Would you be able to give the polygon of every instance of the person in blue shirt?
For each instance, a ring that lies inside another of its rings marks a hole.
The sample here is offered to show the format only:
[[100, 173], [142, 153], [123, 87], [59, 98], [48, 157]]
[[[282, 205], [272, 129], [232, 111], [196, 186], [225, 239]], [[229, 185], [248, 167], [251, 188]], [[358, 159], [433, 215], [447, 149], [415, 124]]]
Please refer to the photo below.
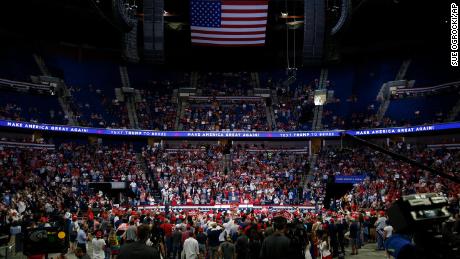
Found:
[[88, 228], [86, 225], [83, 225], [79, 230], [77, 234], [77, 238], [76, 239], [77, 243], [77, 247], [81, 248], [85, 254], [86, 252], [86, 244], [88, 240], [88, 238], [86, 232]]

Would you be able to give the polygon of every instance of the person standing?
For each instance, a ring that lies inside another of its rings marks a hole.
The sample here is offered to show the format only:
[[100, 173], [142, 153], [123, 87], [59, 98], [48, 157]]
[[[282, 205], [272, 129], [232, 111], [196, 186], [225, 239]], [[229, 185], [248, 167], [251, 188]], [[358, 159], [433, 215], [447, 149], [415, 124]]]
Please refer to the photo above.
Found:
[[384, 228], [384, 239], [385, 241], [391, 237], [393, 232], [393, 228], [390, 224], [388, 219]]
[[377, 249], [380, 250], [384, 250], [384, 229], [386, 225], [387, 217], [386, 219], [385, 214], [382, 210], [380, 213], [380, 216], [375, 223], [377, 239]]
[[[388, 252], [387, 247], [387, 241], [393, 234], [393, 228], [390, 224], [389, 220], [387, 220], [386, 225], [384, 228], [384, 244], [386, 252], [389, 256]], [[387, 257], [390, 258], [390, 256]]]
[[96, 238], [93, 238], [92, 242], [93, 250], [93, 255], [92, 259], [104, 259], [105, 257], [104, 249], [106, 245], [106, 244], [103, 238], [102, 237], [102, 231], [97, 231], [96, 234]]
[[124, 234], [125, 239], [126, 241], [126, 243], [132, 243], [136, 241], [136, 233], [137, 229], [135, 225], [133, 220], [132, 219], [129, 223], [129, 226]]
[[287, 220], [282, 217], [276, 217], [274, 220], [274, 224], [275, 232], [269, 236], [263, 241], [262, 246], [260, 253], [260, 259], [286, 259], [291, 258], [290, 244], [290, 240], [285, 235]]
[[149, 237], [150, 233], [150, 227], [146, 225], [140, 225], [137, 229], [137, 241], [125, 244], [121, 247], [120, 252], [117, 259], [160, 259], [160, 253], [156, 248], [147, 246], [146, 242]]
[[344, 254], [345, 254], [344, 243], [345, 238], [345, 234], [347, 227], [347, 226], [344, 219], [338, 219], [338, 223], [336, 224], [337, 238], [338, 242], [338, 246], [340, 250], [339, 253]]
[[171, 255], [172, 247], [172, 231], [173, 225], [171, 224], [170, 223], [168, 219], [165, 219], [164, 223], [160, 225], [160, 228], [163, 229], [163, 232], [165, 236], [166, 252], [168, 259]]
[[334, 219], [330, 219], [330, 223], [328, 226], [328, 231], [330, 243], [330, 249], [332, 249], [333, 257], [339, 256], [338, 255], [339, 252], [338, 245], [337, 226], [336, 225]]
[[249, 257], [249, 239], [245, 233], [242, 227], [240, 227], [239, 230], [239, 236], [237, 239], [236, 243], [237, 259], [248, 259]]
[[227, 234], [226, 239], [223, 243], [220, 244], [219, 249], [219, 253], [223, 259], [235, 259], [236, 257], [236, 250], [235, 246], [232, 242], [230, 235], [228, 235]]
[[111, 229], [111, 230], [108, 237], [108, 242], [110, 246], [111, 254], [111, 258], [113, 259], [119, 254], [120, 250], [120, 237], [116, 235], [116, 233], [115, 229]]
[[88, 228], [86, 224], [84, 224], [78, 231], [76, 240], [77, 242], [77, 247], [81, 248], [84, 253], [86, 254], [87, 250], [86, 251], [86, 246], [88, 239], [86, 232]]
[[176, 225], [175, 229], [172, 234], [172, 258], [175, 259], [176, 259], [176, 255], [180, 258], [181, 253], [182, 249], [181, 245], [182, 241], [182, 236], [181, 227], [178, 223], [178, 225]]
[[210, 259], [217, 259], [217, 257], [218, 253], [217, 253], [219, 246], [220, 242], [219, 241], [219, 237], [223, 229], [217, 228], [217, 224], [216, 222], [212, 222], [211, 225], [211, 230], [210, 228], [207, 232], [208, 240], [208, 246]]
[[330, 250], [330, 246], [327, 234], [323, 234], [323, 235], [320, 245], [319, 243], [319, 248], [321, 256], [321, 259], [332, 259], [332, 254]]
[[196, 238], [199, 244], [200, 255], [203, 259], [205, 257], [206, 253], [206, 245], [207, 237], [205, 233], [204, 233], [202, 228], [199, 228], [198, 233]]
[[183, 251], [185, 255], [185, 259], [198, 259], [199, 255], [199, 247], [198, 242], [195, 238], [194, 232], [190, 231], [188, 235], [188, 238], [184, 241], [183, 250]]
[[311, 250], [312, 246], [311, 248], [311, 234], [308, 234], [306, 240], [306, 244], [304, 253], [305, 257], [303, 258], [308, 259], [312, 259]]
[[158, 220], [155, 220], [154, 223], [151, 228], [151, 234], [150, 238], [147, 243], [149, 243], [147, 244], [156, 248], [160, 251], [161, 256], [164, 257], [166, 256], [166, 248], [164, 243], [165, 237], [163, 229], [160, 227], [159, 222]]
[[349, 230], [349, 234], [350, 242], [352, 247], [352, 251], [351, 255], [357, 255], [358, 253], [358, 248], [357, 250], [358, 244], [358, 240], [359, 228], [358, 223], [357, 223], [355, 218], [352, 218]]
[[70, 251], [73, 252], [75, 251], [76, 245], [76, 239], [78, 234], [79, 228], [80, 228], [77, 220], [77, 216], [75, 215], [76, 216], [72, 216], [72, 220], [70, 224], [70, 235], [69, 233], [70, 239], [69, 237], [70, 243]]

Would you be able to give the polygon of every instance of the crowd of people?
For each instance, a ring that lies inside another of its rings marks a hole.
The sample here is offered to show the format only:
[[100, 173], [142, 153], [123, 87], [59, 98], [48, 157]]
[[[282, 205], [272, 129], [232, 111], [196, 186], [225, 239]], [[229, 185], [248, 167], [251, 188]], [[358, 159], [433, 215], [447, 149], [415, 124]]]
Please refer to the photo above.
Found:
[[68, 119], [62, 110], [57, 107], [52, 108], [48, 109], [41, 109], [37, 107], [33, 106], [23, 107], [25, 106], [19, 103], [8, 102], [3, 104], [0, 108], [0, 119], [10, 120], [17, 121], [23, 121], [35, 123], [39, 123], [43, 122], [53, 124], [66, 124], [68, 121]]
[[[70, 252], [82, 257], [88, 252], [90, 258], [133, 257], [135, 248], [147, 251], [155, 258], [177, 258], [182, 254], [187, 258], [329, 258], [341, 255], [348, 244], [351, 248], [351, 254], [359, 254], [359, 248], [368, 242], [376, 241], [380, 250], [384, 249], [384, 242], [393, 232], [384, 212], [390, 204], [402, 195], [427, 192], [434, 192], [448, 197], [457, 215], [459, 210], [460, 190], [459, 185], [427, 173], [410, 165], [396, 161], [381, 153], [360, 147], [345, 149], [326, 148], [320, 153], [314, 166], [312, 181], [305, 185], [302, 180], [307, 161], [305, 153], [251, 146], [233, 146], [227, 153], [224, 147], [216, 145], [183, 146], [178, 148], [170, 148], [161, 144], [143, 147], [138, 156], [131, 145], [114, 146], [95, 144], [62, 143], [53, 150], [36, 147], [0, 147], [1, 172], [0, 231], [14, 237], [27, 228], [64, 223], [70, 233], [71, 243]], [[459, 167], [459, 150], [433, 149], [398, 142], [390, 147], [392, 151], [405, 155], [421, 163], [451, 174]], [[365, 180], [356, 184], [340, 199], [332, 201], [329, 210], [322, 209], [318, 202], [324, 198], [327, 178], [338, 175], [366, 175]], [[106, 193], [92, 191], [89, 182], [125, 182], [129, 188], [124, 199], [117, 200]], [[247, 204], [260, 205], [263, 209], [240, 209], [236, 206], [223, 210], [176, 209], [181, 205], [213, 205], [217, 204]], [[170, 204], [172, 209], [143, 209], [142, 205]], [[274, 205], [292, 206], [292, 210], [276, 211], [268, 208]], [[313, 205], [310, 210], [301, 210], [293, 205]]]
[[297, 87], [290, 88], [280, 87], [277, 88], [277, 95], [278, 103], [273, 103], [273, 112], [276, 124], [276, 129], [282, 131], [287, 131], [306, 130], [311, 129], [311, 122], [313, 118], [311, 115], [313, 107], [313, 100], [314, 92], [311, 86], [302, 84]]
[[114, 98], [109, 97], [109, 95], [101, 89], [91, 85], [85, 87], [68, 86], [71, 96], [68, 101], [71, 110], [75, 118], [78, 125], [83, 126], [101, 128], [130, 128], [130, 124], [127, 112], [127, 108], [124, 102], [121, 102]]
[[391, 127], [406, 126], [410, 126], [409, 123], [402, 122], [398, 123], [397, 121], [392, 119], [388, 117], [385, 117], [380, 120], [377, 118], [377, 114], [372, 112], [362, 113], [352, 113], [350, 118], [345, 118], [341, 116], [334, 113], [333, 111], [326, 108], [326, 109], [323, 113], [323, 129], [346, 129], [350, 128], [355, 129], [381, 128]]
[[168, 150], [163, 148], [148, 147], [144, 153], [148, 166], [154, 178], [158, 180], [158, 188], [161, 192], [161, 203], [169, 203], [173, 205], [189, 204], [222, 204], [235, 203], [265, 205], [302, 204], [304, 194], [301, 186], [301, 175], [305, 174], [304, 169], [306, 154], [298, 154], [287, 151], [269, 151], [257, 150], [249, 151], [241, 147], [234, 148], [228, 158], [232, 164], [226, 168], [224, 161], [223, 147], [217, 146], [204, 146], [193, 149]]
[[[377, 250], [385, 250], [385, 240], [389, 239], [393, 233], [393, 228], [384, 212], [370, 209], [330, 211], [325, 209], [317, 212], [295, 210], [291, 212], [283, 211], [274, 212], [266, 209], [256, 210], [244, 210], [234, 209], [219, 211], [178, 210], [166, 211], [155, 209], [118, 208], [107, 206], [95, 212], [90, 209], [73, 211], [69, 208], [49, 206], [39, 207], [35, 210], [30, 210], [29, 206], [34, 205], [34, 201], [29, 200], [26, 193], [18, 192], [8, 205], [2, 205], [2, 231], [6, 229], [19, 229], [11, 234], [19, 244], [22, 231], [29, 228], [61, 225], [68, 229], [70, 237], [70, 247], [62, 252], [76, 255], [79, 258], [94, 258], [98, 259], [109, 258], [184, 258], [189, 259], [208, 258], [212, 259], [223, 258], [227, 259], [241, 258], [245, 259], [306, 258], [332, 258], [346, 254], [357, 255], [362, 246], [371, 242], [377, 242]], [[452, 230], [459, 231], [460, 221], [458, 216]], [[25, 199], [18, 198], [19, 194], [26, 194]], [[39, 253], [34, 257], [43, 258]]]
[[172, 104], [172, 96], [168, 91], [164, 91], [153, 92], [149, 90], [141, 90], [141, 95], [143, 98], [141, 102], [136, 102], [136, 110], [137, 116], [139, 123], [140, 128], [144, 129], [153, 130], [175, 130], [175, 124], [177, 113], [177, 104]]
[[[277, 93], [276, 102], [269, 101], [269, 109], [264, 101], [248, 101], [236, 99], [228, 100], [219, 100], [211, 99], [203, 101], [188, 100], [182, 117], [178, 118], [177, 104], [173, 102], [172, 89], [174, 85], [162, 85], [156, 90], [140, 90], [141, 100], [135, 100], [135, 109], [139, 128], [153, 130], [184, 130], [188, 131], [203, 130], [224, 131], [228, 130], [261, 131], [288, 131], [311, 130], [314, 110], [314, 90], [313, 84], [301, 84], [296, 87], [277, 87]], [[100, 89], [90, 85], [84, 90], [80, 87], [69, 87], [72, 96], [68, 101], [72, 113], [78, 125], [82, 126], [102, 128], [129, 128], [133, 127], [128, 115], [127, 103], [108, 96]], [[434, 114], [434, 118], [430, 121], [420, 114], [424, 111], [414, 109], [413, 120], [385, 117], [378, 119], [376, 104], [371, 104], [362, 112], [351, 112], [345, 115], [341, 110], [354, 109], [344, 107], [339, 98], [332, 102], [325, 104], [322, 116], [322, 123], [323, 129], [347, 129], [380, 128], [440, 123], [445, 122], [446, 114], [440, 111]], [[6, 102], [0, 109], [0, 118], [21, 121], [28, 121], [36, 123], [68, 124], [69, 118], [58, 104], [57, 97], [47, 96], [54, 103], [56, 107], [41, 107], [25, 102], [20, 103]], [[246, 93], [237, 89], [247, 89], [247, 87], [237, 88], [225, 88], [221, 91], [232, 89], [230, 96], [247, 97]], [[202, 91], [202, 95], [207, 97], [229, 95], [218, 92]], [[357, 97], [353, 96], [346, 100], [351, 108], [357, 101]], [[273, 117], [273, 124], [269, 125], [268, 117]]]
[[180, 120], [182, 130], [191, 131], [201, 130], [222, 131], [226, 131], [230, 130], [235, 131], [266, 131], [270, 129], [267, 120], [267, 113], [265, 103], [260, 100], [255, 101], [235, 100], [218, 101], [209, 99], [209, 100], [201, 101], [189, 100], [188, 105], [185, 109], [184, 115]]
[[207, 96], [247, 96], [247, 91], [254, 87], [251, 84], [251, 73], [247, 72], [209, 72], [207, 73], [201, 73], [197, 80], [197, 85], [200, 90], [202, 95]]
[[[364, 181], [355, 184], [352, 190], [337, 203], [332, 205], [339, 207], [351, 206], [361, 208], [373, 208], [384, 209], [403, 195], [432, 192], [441, 194], [452, 200], [458, 199], [460, 194], [460, 185], [432, 174], [412, 165], [398, 161], [380, 152], [361, 147], [355, 147], [351, 149], [327, 149], [320, 153], [316, 162], [314, 173], [315, 179], [309, 184], [314, 191], [314, 198], [324, 197], [325, 187], [328, 178], [340, 175], [361, 175], [365, 177]], [[408, 157], [420, 163], [453, 176], [460, 164], [460, 153], [458, 149], [430, 148], [398, 142], [390, 146], [391, 151]]]

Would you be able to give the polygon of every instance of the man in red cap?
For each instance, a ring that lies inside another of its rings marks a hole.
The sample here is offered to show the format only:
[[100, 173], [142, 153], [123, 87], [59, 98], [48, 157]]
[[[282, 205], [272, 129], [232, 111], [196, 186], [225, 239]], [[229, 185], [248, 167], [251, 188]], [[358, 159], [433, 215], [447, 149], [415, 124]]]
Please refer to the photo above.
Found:
[[69, 236], [70, 242], [70, 251], [73, 252], [75, 251], [76, 245], [76, 240], [79, 229], [79, 227], [77, 219], [77, 215], [73, 215], [72, 218], [72, 220], [70, 226], [70, 232]]
[[92, 242], [93, 248], [93, 255], [92, 259], [104, 259], [105, 257], [105, 253], [104, 251], [106, 243], [102, 237], [102, 231], [97, 231], [95, 235], [96, 237], [97, 238], [93, 238]]

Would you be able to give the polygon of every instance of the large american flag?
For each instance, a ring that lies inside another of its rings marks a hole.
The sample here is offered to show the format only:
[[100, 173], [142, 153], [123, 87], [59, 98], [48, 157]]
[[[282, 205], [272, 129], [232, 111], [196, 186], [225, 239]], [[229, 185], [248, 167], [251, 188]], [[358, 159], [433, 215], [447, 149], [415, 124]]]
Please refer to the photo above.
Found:
[[191, 0], [191, 39], [193, 44], [198, 45], [233, 46], [263, 46], [265, 43], [267, 18], [268, 4], [268, 0], [255, 0], [251, 1], [237, 0], [228, 1], [226, 0]]

